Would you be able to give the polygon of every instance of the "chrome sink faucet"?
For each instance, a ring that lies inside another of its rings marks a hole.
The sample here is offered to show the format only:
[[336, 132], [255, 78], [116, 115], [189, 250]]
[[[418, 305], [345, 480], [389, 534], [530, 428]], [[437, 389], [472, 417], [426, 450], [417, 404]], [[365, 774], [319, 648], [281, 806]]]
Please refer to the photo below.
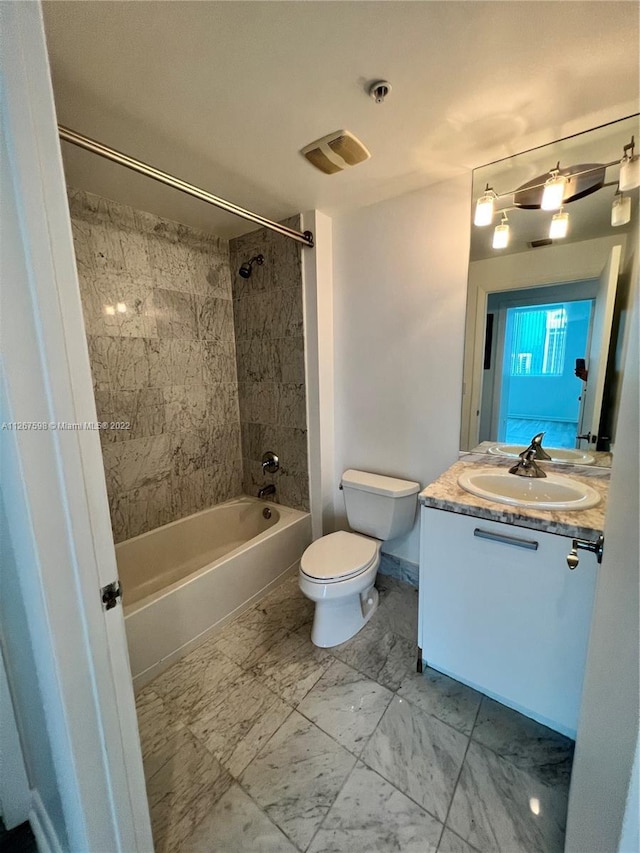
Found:
[[535, 459], [542, 460], [551, 461], [551, 456], [542, 448], [542, 440], [546, 432], [540, 432], [531, 439], [529, 449], [535, 449]]
[[532, 478], [546, 478], [546, 473], [537, 464], [536, 459], [550, 460], [551, 458], [542, 447], [541, 443], [545, 433], [543, 432], [537, 434], [533, 437], [529, 446], [526, 450], [519, 454], [519, 461], [513, 467], [509, 468], [509, 473]]
[[520, 455], [519, 461], [513, 467], [509, 468], [509, 473], [530, 478], [546, 478], [546, 473], [538, 465], [535, 460], [535, 449], [530, 447]]

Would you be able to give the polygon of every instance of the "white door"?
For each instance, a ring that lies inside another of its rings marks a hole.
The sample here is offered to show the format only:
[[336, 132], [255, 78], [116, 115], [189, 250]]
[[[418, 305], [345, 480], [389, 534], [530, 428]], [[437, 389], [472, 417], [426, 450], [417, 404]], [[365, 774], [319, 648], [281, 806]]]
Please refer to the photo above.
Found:
[[[613, 246], [608, 259], [599, 277], [586, 364], [588, 371], [588, 380], [583, 386], [579, 435], [591, 434], [592, 438], [598, 435], [602, 407], [605, 379], [612, 326], [614, 305], [621, 257], [621, 246]], [[577, 447], [587, 449], [591, 446], [588, 439], [577, 440]]]
[[31, 805], [29, 785], [24, 761], [2, 653], [0, 649], [0, 769], [0, 814], [6, 829], [11, 829], [28, 819]]
[[628, 326], [629, 334], [618, 420], [618, 437], [614, 454], [606, 517], [603, 561], [599, 567], [571, 784], [565, 849], [567, 853], [636, 853], [640, 848], [638, 796], [638, 763], [640, 704], [640, 623], [639, 483], [639, 360], [638, 341], [640, 300], [636, 243], [636, 259]]
[[54, 781], [62, 804], [61, 840], [35, 789], [32, 793], [41, 849], [141, 853], [153, 849], [121, 605], [104, 611], [99, 589], [117, 576], [98, 432], [52, 428], [51, 424], [96, 422], [96, 416], [53, 99], [40, 3], [2, 3], [0, 7], [2, 33], [0, 108], [3, 122], [2, 253], [0, 330], [2, 345], [3, 420], [42, 426], [0, 431], [0, 446], [3, 468], [0, 484], [13, 547], [19, 567], [19, 585], [35, 660], [39, 689], [46, 713], [46, 738], [52, 754]]

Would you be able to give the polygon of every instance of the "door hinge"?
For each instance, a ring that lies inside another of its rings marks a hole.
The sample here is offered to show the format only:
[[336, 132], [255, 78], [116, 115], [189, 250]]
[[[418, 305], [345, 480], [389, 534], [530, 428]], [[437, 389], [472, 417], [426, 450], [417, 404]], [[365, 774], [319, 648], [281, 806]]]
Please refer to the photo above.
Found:
[[104, 610], [109, 610], [115, 607], [118, 603], [122, 601], [122, 588], [119, 579], [101, 588], [101, 599]]

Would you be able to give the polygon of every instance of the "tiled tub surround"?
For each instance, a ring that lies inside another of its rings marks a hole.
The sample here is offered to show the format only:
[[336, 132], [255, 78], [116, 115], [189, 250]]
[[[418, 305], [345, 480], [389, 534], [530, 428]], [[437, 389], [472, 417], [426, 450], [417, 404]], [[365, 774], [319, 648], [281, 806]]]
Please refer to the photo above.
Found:
[[594, 538], [594, 534], [603, 533], [610, 473], [608, 469], [595, 466], [582, 466], [547, 463], [540, 463], [545, 470], [567, 476], [579, 481], [584, 481], [600, 494], [600, 503], [593, 508], [579, 511], [543, 510], [513, 506], [490, 501], [471, 494], [458, 485], [458, 477], [468, 467], [507, 469], [513, 466], [513, 460], [503, 457], [467, 453], [420, 493], [419, 500], [421, 504], [434, 508], [560, 535], [581, 538]]
[[107, 485], [115, 540], [121, 541], [233, 497], [243, 491], [238, 395], [228, 243], [211, 236], [81, 191], [69, 190], [74, 240], [99, 421], [130, 423], [130, 429], [101, 431]]
[[204, 645], [157, 678], [138, 694], [137, 702], [149, 798], [157, 852], [206, 853], [213, 850], [249, 853], [366, 853], [401, 850], [406, 853], [561, 853], [564, 829], [573, 742], [433, 670], [416, 674], [417, 590], [398, 581], [379, 576], [380, 607], [368, 625], [347, 643], [332, 649], [318, 649], [309, 642], [313, 605], [301, 595], [294, 577]]
[[[245, 493], [255, 494], [258, 488], [268, 482], [276, 483], [276, 501], [301, 510], [308, 510], [309, 504], [302, 292], [301, 245], [277, 234], [261, 229], [230, 241], [242, 447]], [[275, 475], [264, 475], [261, 466], [262, 454], [271, 449], [280, 457], [281, 469]], [[262, 267], [254, 263], [251, 277], [245, 280], [237, 274], [240, 264], [259, 254], [266, 258]], [[300, 229], [299, 216], [283, 222], [290, 227]]]

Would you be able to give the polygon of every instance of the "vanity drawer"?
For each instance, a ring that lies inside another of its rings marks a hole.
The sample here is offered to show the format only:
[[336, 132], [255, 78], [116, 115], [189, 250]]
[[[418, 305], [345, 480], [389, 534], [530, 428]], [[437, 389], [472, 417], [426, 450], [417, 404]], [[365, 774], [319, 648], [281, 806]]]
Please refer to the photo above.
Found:
[[421, 511], [420, 601], [419, 636], [425, 664], [454, 677], [568, 735], [575, 737], [596, 579], [597, 563], [593, 554], [584, 554], [576, 571], [569, 570], [566, 560], [573, 541], [569, 538], [424, 507]]

